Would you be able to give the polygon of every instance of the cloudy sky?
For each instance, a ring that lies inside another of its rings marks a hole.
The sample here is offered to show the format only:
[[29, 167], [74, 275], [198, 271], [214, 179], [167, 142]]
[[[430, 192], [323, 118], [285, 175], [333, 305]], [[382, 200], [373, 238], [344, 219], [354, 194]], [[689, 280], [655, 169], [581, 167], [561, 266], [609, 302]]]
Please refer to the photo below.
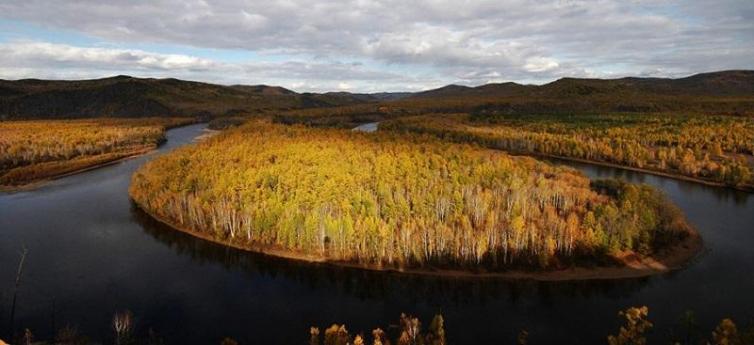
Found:
[[112, 0], [106, 1], [0, 0], [0, 79], [30, 78], [74, 79], [102, 77], [123, 74], [146, 77], [172, 77], [226, 84], [276, 84], [299, 91], [413, 91], [455, 83], [469, 85], [506, 81], [545, 83], [564, 76], [583, 77], [617, 77], [629, 75], [675, 77], [701, 72], [728, 69], [754, 69], [754, 0], [550, 0], [434, 1], [388, 0], [321, 1], [317, 0], [205, 0]]

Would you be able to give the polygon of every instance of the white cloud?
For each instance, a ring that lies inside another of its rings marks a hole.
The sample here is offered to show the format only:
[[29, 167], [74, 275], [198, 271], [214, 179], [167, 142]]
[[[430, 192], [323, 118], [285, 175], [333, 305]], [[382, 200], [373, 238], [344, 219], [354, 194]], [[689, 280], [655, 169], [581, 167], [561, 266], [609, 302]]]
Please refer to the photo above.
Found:
[[56, 44], [41, 42], [12, 42], [0, 45], [0, 53], [4, 66], [16, 66], [23, 67], [38, 62], [50, 63], [61, 65], [71, 64], [116, 70], [122, 67], [142, 69], [183, 70], [209, 70], [218, 64], [210, 60], [185, 55], [171, 54], [159, 54], [138, 50], [99, 48], [85, 48], [61, 44]]
[[558, 68], [560, 65], [555, 59], [543, 57], [533, 57], [527, 59], [525, 64], [523, 68], [527, 71], [532, 72], [544, 72], [552, 70]]
[[339, 84], [338, 82], [338, 90], [344, 91], [348, 91], [352, 89], [352, 86], [349, 84], [344, 82], [340, 82]]

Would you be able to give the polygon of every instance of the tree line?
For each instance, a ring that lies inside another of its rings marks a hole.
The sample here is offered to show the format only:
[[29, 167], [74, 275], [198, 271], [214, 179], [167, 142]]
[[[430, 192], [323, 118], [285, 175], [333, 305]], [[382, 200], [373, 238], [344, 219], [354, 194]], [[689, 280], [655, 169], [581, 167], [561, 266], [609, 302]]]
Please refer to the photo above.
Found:
[[620, 115], [512, 115], [482, 112], [473, 114], [429, 115], [392, 120], [382, 124], [381, 129], [428, 133], [453, 141], [476, 143], [487, 147], [519, 153], [548, 155], [616, 164], [631, 167], [658, 171], [747, 188], [754, 188], [754, 119], [728, 116]]

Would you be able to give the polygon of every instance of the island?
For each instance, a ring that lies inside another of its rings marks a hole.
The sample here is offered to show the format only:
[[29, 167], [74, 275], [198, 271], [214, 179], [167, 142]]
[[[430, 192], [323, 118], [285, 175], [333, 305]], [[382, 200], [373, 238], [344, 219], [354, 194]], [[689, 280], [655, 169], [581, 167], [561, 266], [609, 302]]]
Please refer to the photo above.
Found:
[[139, 208], [177, 230], [232, 247], [292, 259], [368, 269], [438, 275], [548, 279], [576, 279], [637, 277], [681, 267], [701, 249], [701, 239], [679, 210], [663, 194], [650, 187], [611, 180], [592, 181], [574, 169], [485, 148], [443, 141], [431, 135], [382, 131], [371, 133], [281, 125], [258, 119], [194, 145], [184, 147], [148, 162], [133, 175], [129, 194]]

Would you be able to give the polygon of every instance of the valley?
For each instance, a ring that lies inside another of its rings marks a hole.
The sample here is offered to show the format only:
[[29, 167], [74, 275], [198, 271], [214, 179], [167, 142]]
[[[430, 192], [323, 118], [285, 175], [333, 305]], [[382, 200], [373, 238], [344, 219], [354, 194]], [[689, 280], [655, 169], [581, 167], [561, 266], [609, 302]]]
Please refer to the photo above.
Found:
[[[296, 343], [310, 326], [347, 322], [361, 329], [382, 322], [420, 300], [412, 312], [424, 317], [442, 311], [452, 344], [478, 343], [463, 334], [474, 329], [486, 342], [509, 337], [508, 331], [535, 326], [558, 332], [531, 332], [540, 341], [599, 342], [613, 325], [602, 317], [633, 304], [664, 311], [655, 317], [657, 327], [669, 330], [686, 309], [704, 310], [701, 321], [710, 329], [724, 317], [745, 318], [747, 308], [740, 301], [751, 282], [739, 273], [748, 268], [751, 214], [752, 124], [744, 91], [750, 74], [736, 70], [673, 80], [566, 80], [540, 86], [491, 85], [478, 87], [450, 87], [413, 94], [297, 93], [274, 87], [219, 86], [168, 79], [161, 80], [120, 77], [78, 82], [20, 81], [1, 99], [8, 108], [0, 125], [4, 191], [0, 196], [0, 226], [7, 230], [0, 244], [2, 262], [15, 262], [18, 248], [27, 248], [30, 262], [24, 268], [20, 305], [0, 299], [0, 307], [13, 309], [12, 322], [45, 334], [44, 310], [54, 298], [54, 314], [62, 313], [95, 339], [109, 338], [101, 323], [115, 315], [136, 315], [142, 318], [130, 337], [147, 339], [155, 326], [171, 342], [211, 342], [228, 337], [245, 342]], [[25, 98], [49, 100], [49, 117], [24, 108]], [[617, 102], [629, 94], [654, 106], [627, 108]], [[249, 320], [256, 335], [285, 323], [290, 331], [248, 338]], [[733, 281], [740, 287], [713, 301], [695, 298], [728, 288]], [[152, 91], [111, 98], [105, 88]], [[533, 314], [500, 316], [491, 305], [504, 311], [527, 307]], [[155, 101], [161, 106], [136, 110], [131, 105]], [[566, 332], [584, 323], [595, 325], [590, 331]], [[577, 307], [588, 311], [576, 317], [564, 310]], [[221, 329], [205, 322], [207, 317], [224, 322]], [[0, 268], [3, 277], [14, 274], [10, 264]], [[667, 306], [669, 294], [685, 301]], [[289, 305], [290, 313], [276, 313], [280, 305]], [[656, 333], [649, 340], [676, 339]], [[47, 93], [65, 93], [65, 103]], [[582, 110], [580, 101], [594, 106], [595, 111]], [[186, 310], [184, 317], [164, 311]], [[492, 328], [478, 321], [493, 320]], [[81, 297], [81, 288], [94, 293]]]

